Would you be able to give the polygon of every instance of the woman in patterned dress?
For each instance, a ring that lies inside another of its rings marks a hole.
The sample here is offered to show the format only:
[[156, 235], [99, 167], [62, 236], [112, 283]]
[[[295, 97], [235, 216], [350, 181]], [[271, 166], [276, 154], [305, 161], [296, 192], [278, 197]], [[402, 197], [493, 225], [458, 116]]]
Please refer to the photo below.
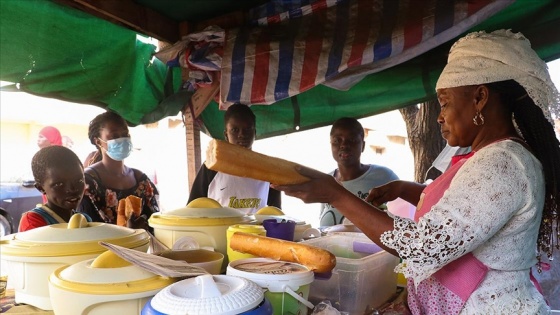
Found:
[[158, 191], [154, 183], [148, 178], [146, 174], [137, 169], [131, 168], [124, 164], [124, 160], [130, 153], [132, 149], [130, 135], [126, 121], [116, 113], [108, 111], [97, 116], [90, 122], [88, 134], [91, 143], [97, 147], [101, 160], [91, 165], [84, 170], [86, 183], [86, 190], [78, 211], [88, 214], [96, 222], [116, 223], [118, 201], [132, 195], [142, 198], [142, 210], [140, 217], [130, 217], [128, 227], [151, 229], [146, 222], [153, 213], [159, 211], [157, 200]]

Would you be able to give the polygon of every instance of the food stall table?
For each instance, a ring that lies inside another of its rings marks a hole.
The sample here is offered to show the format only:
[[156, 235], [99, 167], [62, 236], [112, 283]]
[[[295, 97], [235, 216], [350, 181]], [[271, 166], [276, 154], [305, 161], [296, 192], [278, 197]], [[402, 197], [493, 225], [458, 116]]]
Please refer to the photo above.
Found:
[[[46, 311], [27, 304], [16, 304], [14, 299], [15, 297], [15, 293], [13, 289], [7, 289], [5, 296], [0, 299], [0, 313], [11, 314], [42, 315], [54, 315], [54, 311]], [[393, 297], [377, 310], [365, 315], [410, 315], [405, 306], [406, 294], [406, 289], [402, 288], [399, 288]]]
[[6, 289], [5, 296], [0, 299], [0, 313], [13, 314], [20, 314], [33, 315], [37, 314], [46, 315], [51, 314], [55, 315], [53, 311], [46, 311], [27, 304], [15, 304], [15, 293], [14, 289]]

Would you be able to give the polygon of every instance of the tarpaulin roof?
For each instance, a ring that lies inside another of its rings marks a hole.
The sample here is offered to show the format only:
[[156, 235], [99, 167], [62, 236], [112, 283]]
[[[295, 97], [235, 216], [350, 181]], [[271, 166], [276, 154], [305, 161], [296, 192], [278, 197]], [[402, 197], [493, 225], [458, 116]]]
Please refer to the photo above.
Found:
[[[181, 77], [179, 68], [167, 68], [160, 60], [153, 58], [155, 46], [142, 40], [135, 32], [78, 10], [46, 0], [26, 0], [22, 1], [0, 1], [0, 80], [19, 83], [20, 91], [74, 102], [91, 104], [117, 111], [133, 124], [152, 123], [164, 117], [177, 114], [186, 102], [173, 95], [181, 86]], [[455, 37], [411, 59], [376, 73], [367, 74], [347, 91], [338, 90], [322, 85], [318, 85], [280, 100], [269, 106], [252, 106], [257, 118], [258, 139], [327, 125], [341, 116], [365, 117], [418, 103], [433, 97], [435, 82], [446, 60], [446, 55]], [[491, 30], [506, 28], [523, 32], [531, 41], [534, 48], [545, 61], [560, 58], [560, 0], [518, 0], [481, 23], [466, 29], [464, 33], [475, 30]], [[223, 113], [215, 103], [211, 103], [201, 115], [207, 132], [214, 137], [221, 137], [223, 130]], [[163, 14], [173, 11], [175, 20], [183, 19], [180, 10], [172, 10], [168, 6], [179, 5], [184, 1], [139, 0], [135, 3], [148, 5]], [[226, 4], [240, 1], [204, 1], [205, 9], [228, 10]], [[386, 0], [380, 2], [387, 6], [398, 1]], [[460, 3], [461, 1], [442, 1], [435, 3]], [[252, 1], [251, 4], [259, 4], [265, 1]]]

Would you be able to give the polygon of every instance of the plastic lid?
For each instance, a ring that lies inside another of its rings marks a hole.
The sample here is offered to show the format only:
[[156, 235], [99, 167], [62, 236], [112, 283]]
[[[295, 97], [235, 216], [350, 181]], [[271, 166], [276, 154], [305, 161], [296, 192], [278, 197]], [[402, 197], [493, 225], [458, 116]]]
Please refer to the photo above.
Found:
[[269, 215], [255, 214], [255, 219], [256, 217], [257, 222], [261, 223], [265, 220], [270, 219], [275, 219], [279, 222], [282, 220], [291, 221], [289, 220], [296, 222], [297, 225], [302, 225], [306, 224], [305, 221], [286, 215]]
[[229, 227], [227, 231], [232, 233], [237, 232], [241, 232], [255, 234], [261, 234], [265, 236], [266, 232], [265, 228], [261, 225], [240, 224], [236, 224]]
[[100, 268], [93, 267], [95, 259], [90, 259], [67, 266], [61, 267], [51, 274], [49, 281], [54, 285], [64, 290], [86, 294], [101, 294], [110, 295], [135, 293], [161, 289], [173, 283], [175, 279], [159, 276], [132, 264], [121, 266], [117, 263], [115, 268], [107, 268], [107, 266]]
[[184, 207], [177, 209], [173, 210], [162, 213], [162, 215], [169, 216], [176, 216], [198, 218], [213, 218], [236, 217], [243, 217], [245, 214], [237, 209], [225, 207], [221, 208], [198, 208]]
[[243, 278], [224, 275], [203, 275], [196, 277], [180, 281], [163, 289], [154, 296], [151, 301], [151, 307], [157, 311], [166, 314], [209, 314], [230, 315], [239, 314], [255, 308], [263, 301], [264, 297], [263, 291], [258, 285], [251, 281]]
[[301, 286], [309, 284], [314, 281], [314, 273], [306, 267], [302, 265], [294, 263], [274, 260], [266, 258], [250, 258], [233, 261], [229, 264], [226, 271], [227, 275], [232, 275], [245, 278], [255, 282], [260, 286], [274, 292], [284, 292], [286, 286], [295, 291]]
[[107, 249], [98, 244], [101, 241], [107, 242], [127, 248], [135, 248], [148, 244], [149, 240], [149, 236], [145, 230], [141, 229], [137, 230], [110, 224], [95, 222], [89, 222], [88, 224], [74, 228], [68, 228], [68, 223], [62, 223], [45, 226], [19, 233], [13, 235], [13, 238], [9, 240], [8, 244], [2, 245], [2, 254], [17, 256], [48, 257], [71, 255], [78, 255], [104, 252]]
[[194, 208], [185, 207], [162, 213], [154, 213], [149, 220], [149, 225], [153, 227], [158, 225], [171, 226], [183, 226], [188, 225], [193, 226], [212, 225], [232, 225], [238, 223], [246, 223], [254, 221], [254, 216], [250, 215], [247, 215], [240, 211], [232, 208]]

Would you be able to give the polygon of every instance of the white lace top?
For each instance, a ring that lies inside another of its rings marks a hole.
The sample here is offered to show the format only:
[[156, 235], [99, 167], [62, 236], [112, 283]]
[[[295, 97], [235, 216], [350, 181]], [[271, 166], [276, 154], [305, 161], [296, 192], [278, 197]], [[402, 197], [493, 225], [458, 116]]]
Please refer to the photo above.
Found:
[[505, 140], [487, 146], [480, 150], [464, 164], [454, 177], [449, 188], [431, 210], [416, 223], [412, 220], [394, 217], [394, 230], [383, 233], [381, 240], [387, 246], [396, 250], [406, 263], [397, 266], [396, 271], [401, 272], [408, 278], [412, 277], [417, 284], [426, 279], [448, 263], [469, 252], [490, 269], [486, 277], [467, 301], [461, 314], [545, 314], [547, 310], [546, 304], [529, 279], [529, 270], [536, 262], [536, 241], [543, 209], [545, 182], [541, 164], [530, 152], [517, 142]]

